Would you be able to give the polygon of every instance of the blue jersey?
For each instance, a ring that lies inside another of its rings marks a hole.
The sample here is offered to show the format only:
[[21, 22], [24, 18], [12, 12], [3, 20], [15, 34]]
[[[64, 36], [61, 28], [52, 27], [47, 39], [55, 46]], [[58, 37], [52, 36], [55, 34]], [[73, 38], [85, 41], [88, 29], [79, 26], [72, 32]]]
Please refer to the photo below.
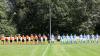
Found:
[[74, 37], [71, 35], [70, 38], [71, 39]]
[[84, 33], [83, 38], [86, 38], [86, 35]]
[[80, 38], [83, 38], [83, 35], [80, 35]]
[[90, 35], [88, 33], [87, 38], [88, 39], [90, 39]]
[[68, 39], [69, 37], [67, 34], [66, 38]]
[[54, 35], [51, 35], [51, 38], [54, 39]]
[[62, 34], [61, 39], [64, 39], [64, 36]]
[[96, 34], [96, 38], [100, 37], [98, 36], [100, 35]]
[[76, 34], [72, 37], [75, 38], [76, 38]]
[[92, 33], [91, 37], [94, 38], [94, 35]]

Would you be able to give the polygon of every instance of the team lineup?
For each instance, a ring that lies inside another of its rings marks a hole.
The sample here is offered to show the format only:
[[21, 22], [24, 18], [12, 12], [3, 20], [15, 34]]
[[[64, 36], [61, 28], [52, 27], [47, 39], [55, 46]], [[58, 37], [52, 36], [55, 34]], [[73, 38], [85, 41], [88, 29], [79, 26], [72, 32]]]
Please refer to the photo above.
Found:
[[59, 34], [56, 35], [52, 34], [50, 38], [49, 33], [48, 35], [44, 34], [37, 34], [39, 35], [35, 34], [27, 35], [22, 35], [18, 34], [14, 36], [10, 35], [12, 36], [7, 37], [3, 35], [0, 37], [1, 43], [2, 45], [7, 44], [23, 44], [21, 45], [27, 44], [25, 45], [29, 44], [33, 45], [34, 44], [45, 44], [59, 42], [62, 44], [73, 44], [84, 43], [88, 43], [86, 44], [91, 43], [97, 43], [98, 45], [99, 39], [99, 35], [97, 34], [93, 35], [95, 34], [90, 34], [92, 35], [88, 34], [87, 35], [85, 34], [81, 34], [77, 36], [76, 34], [72, 34], [74, 35], [70, 34], [71, 35], [66, 34], [61, 35]]

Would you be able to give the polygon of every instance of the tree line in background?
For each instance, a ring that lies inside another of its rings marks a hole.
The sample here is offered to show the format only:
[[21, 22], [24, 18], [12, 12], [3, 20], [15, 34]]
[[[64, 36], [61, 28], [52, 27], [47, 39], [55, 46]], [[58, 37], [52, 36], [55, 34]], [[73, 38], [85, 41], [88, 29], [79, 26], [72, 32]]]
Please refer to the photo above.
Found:
[[[7, 35], [19, 33], [22, 34], [41, 33], [49, 33], [49, 20], [51, 16], [52, 22], [52, 33], [57, 33], [55, 32], [63, 33], [61, 32], [70, 33], [68, 34], [72, 33], [81, 34], [79, 33], [91, 34], [96, 33], [100, 34], [100, 22], [99, 24], [100, 20], [100, 1], [98, 0], [0, 0], [0, 34], [5, 34]], [[51, 12], [50, 10], [51, 8]]]

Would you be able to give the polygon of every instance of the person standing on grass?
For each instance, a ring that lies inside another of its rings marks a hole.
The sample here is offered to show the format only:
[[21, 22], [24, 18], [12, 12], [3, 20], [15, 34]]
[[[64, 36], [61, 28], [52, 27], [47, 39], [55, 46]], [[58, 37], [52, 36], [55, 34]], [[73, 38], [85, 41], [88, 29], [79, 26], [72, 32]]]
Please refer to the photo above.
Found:
[[96, 37], [96, 43], [98, 44], [99, 35], [97, 33], [95, 37]]
[[18, 44], [21, 44], [21, 37], [19, 33], [18, 36]]
[[41, 36], [42, 38], [41, 34], [38, 34], [38, 44], [42, 44], [41, 41]]
[[70, 38], [70, 44], [74, 43], [73, 42], [73, 35], [71, 33]]
[[55, 39], [54, 35], [52, 33], [51, 38], [51, 43], [54, 43]]
[[45, 35], [47, 36], [47, 42], [50, 43], [50, 38], [49, 34]]
[[47, 37], [44, 33], [43, 36], [44, 41], [43, 39], [45, 45], [46, 43], [47, 45]]
[[10, 35], [10, 43], [12, 46], [13, 39], [12, 35]]
[[84, 42], [83, 41], [83, 35], [81, 33], [80, 38], [80, 43]]
[[74, 34], [73, 39], [74, 44], [76, 44], [77, 43], [76, 38], [76, 34]]
[[0, 40], [1, 40], [2, 43], [0, 43], [4, 45], [5, 38], [4, 35], [2, 35]]
[[70, 39], [67, 33], [66, 38], [66, 43], [68, 44]]
[[86, 39], [87, 37], [87, 43], [89, 43], [90, 39], [90, 35], [88, 33]]
[[95, 38], [94, 34], [91, 35], [92, 39], [92, 43], [94, 43], [94, 38]]
[[18, 38], [15, 34], [14, 39], [14, 44], [17, 44], [18, 40]]
[[23, 46], [25, 42], [25, 37], [26, 36], [22, 35], [22, 42]]
[[30, 39], [30, 43], [33, 44], [34, 38], [33, 34], [31, 34]]
[[26, 44], [29, 44], [30, 38], [27, 34], [26, 37]]
[[64, 43], [64, 39], [62, 34], [61, 39], [61, 43], [63, 44]]
[[84, 33], [83, 38], [83, 43], [87, 42], [86, 41], [86, 35]]
[[44, 35], [40, 36], [41, 44], [43, 44], [44, 40], [44, 36], [42, 36]]
[[35, 44], [38, 44], [38, 37], [35, 33], [34, 41], [35, 39]]
[[7, 36], [5, 39], [6, 45], [10, 44], [8, 43], [10, 42], [8, 42], [10, 37]]
[[66, 44], [66, 37], [64, 33], [63, 37], [64, 41], [64, 44]]
[[90, 43], [92, 43], [92, 33], [90, 36]]
[[43, 36], [43, 45], [45, 42], [45, 34], [43, 34], [42, 38]]
[[61, 38], [60, 34], [58, 34], [57, 41], [60, 42], [60, 36]]

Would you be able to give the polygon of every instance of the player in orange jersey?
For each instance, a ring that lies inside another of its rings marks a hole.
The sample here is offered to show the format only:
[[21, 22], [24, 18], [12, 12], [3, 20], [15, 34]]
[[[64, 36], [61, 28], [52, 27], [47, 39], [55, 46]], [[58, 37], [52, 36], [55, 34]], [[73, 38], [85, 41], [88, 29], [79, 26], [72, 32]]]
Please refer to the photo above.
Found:
[[34, 38], [33, 34], [31, 34], [30, 39], [30, 43], [33, 44]]
[[8, 42], [10, 37], [7, 36], [5, 39], [6, 43], [6, 45], [10, 43]]
[[44, 33], [43, 35], [43, 43], [46, 44], [47, 42], [47, 37]]
[[26, 44], [29, 44], [30, 38], [27, 34], [26, 37]]
[[26, 43], [25, 42], [26, 37], [23, 35], [22, 36], [22, 44]]
[[35, 35], [34, 39], [35, 37], [34, 41], [35, 39], [35, 44], [38, 44], [38, 37], [35, 33]]
[[38, 36], [38, 44], [42, 44], [41, 39], [41, 38], [42, 37], [40, 33]]
[[2, 43], [0, 43], [4, 45], [5, 38], [3, 34], [1, 37], [1, 39]]
[[18, 44], [21, 44], [21, 37], [19, 33], [18, 36]]
[[14, 44], [16, 44], [18, 40], [18, 38], [15, 34], [14, 39]]
[[12, 34], [10, 37], [10, 44], [12, 44], [13, 40]]

